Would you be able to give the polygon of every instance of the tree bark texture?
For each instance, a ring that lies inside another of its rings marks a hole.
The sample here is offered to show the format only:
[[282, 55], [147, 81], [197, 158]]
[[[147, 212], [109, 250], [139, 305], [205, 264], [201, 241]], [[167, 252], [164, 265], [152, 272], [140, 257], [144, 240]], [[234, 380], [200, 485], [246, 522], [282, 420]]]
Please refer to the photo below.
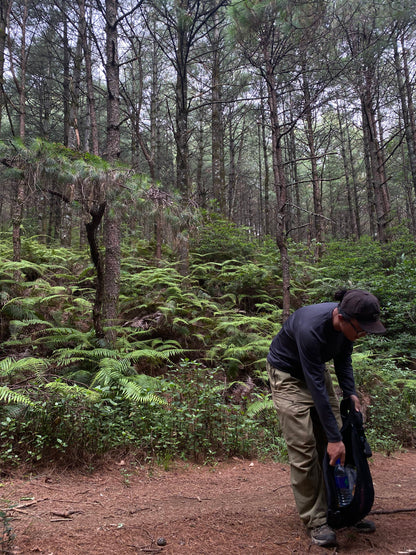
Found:
[[104, 267], [103, 258], [99, 248], [98, 235], [98, 230], [102, 220], [106, 206], [105, 202], [99, 204], [95, 204], [90, 208], [91, 221], [86, 223], [86, 227], [87, 237], [90, 249], [91, 258], [95, 268], [97, 277], [96, 282], [96, 288], [93, 309], [93, 323], [96, 336], [99, 340], [104, 338], [104, 331], [102, 317], [102, 308], [104, 301]]
[[107, 137], [106, 158], [110, 161], [116, 161], [120, 155], [120, 92], [119, 69], [118, 36], [117, 23], [117, 0], [106, 0], [105, 6], [106, 22], [106, 70], [107, 92]]
[[287, 190], [287, 185], [283, 162], [282, 145], [282, 136], [279, 119], [277, 105], [277, 92], [274, 74], [274, 67], [266, 61], [266, 82], [270, 115], [270, 121], [272, 132], [272, 158], [274, 182], [277, 201], [276, 230], [276, 241], [280, 254], [282, 269], [282, 286], [283, 322], [286, 321], [290, 314], [290, 269], [287, 245], [286, 234]]

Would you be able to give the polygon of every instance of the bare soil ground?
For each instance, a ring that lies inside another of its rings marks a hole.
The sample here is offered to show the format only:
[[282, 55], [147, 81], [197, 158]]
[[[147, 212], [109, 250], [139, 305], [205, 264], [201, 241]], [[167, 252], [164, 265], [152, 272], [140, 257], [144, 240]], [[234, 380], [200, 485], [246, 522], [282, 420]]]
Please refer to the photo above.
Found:
[[60, 555], [123, 555], [147, 553], [159, 553], [168, 555], [246, 555], [330, 553], [367, 554], [403, 553], [416, 554], [416, 450], [392, 454], [389, 458], [378, 453], [370, 460], [376, 496], [371, 518], [377, 525], [377, 531], [370, 535], [360, 534], [349, 528], [338, 532], [338, 548], [330, 550], [311, 545], [308, 537], [298, 518], [289, 481], [289, 469], [287, 464], [233, 459], [211, 467], [174, 463], [167, 472], [159, 467], [137, 466], [128, 461], [113, 461], [91, 473], [50, 470], [34, 475], [23, 476], [19, 475], [0, 478], [0, 509], [14, 507], [6, 513], [12, 517], [10, 524], [15, 537], [8, 553]]

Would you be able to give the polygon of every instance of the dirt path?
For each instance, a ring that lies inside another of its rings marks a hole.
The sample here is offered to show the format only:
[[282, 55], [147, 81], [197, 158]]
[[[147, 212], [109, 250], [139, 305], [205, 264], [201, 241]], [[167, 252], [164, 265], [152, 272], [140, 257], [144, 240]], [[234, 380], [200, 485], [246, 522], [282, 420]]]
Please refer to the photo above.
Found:
[[[376, 495], [372, 518], [378, 527], [373, 535], [361, 535], [349, 529], [338, 532], [339, 548], [328, 550], [311, 545], [297, 515], [289, 482], [289, 470], [286, 464], [235, 460], [212, 467], [203, 467], [181, 464], [175, 465], [167, 472], [159, 468], [141, 467], [122, 461], [112, 463], [90, 475], [76, 473], [52, 472], [26, 477], [11, 477], [0, 479], [0, 509], [13, 505], [11, 525], [15, 538], [11, 553], [59, 555], [123, 555], [147, 553], [159, 553], [167, 555], [248, 555], [330, 553], [377, 554], [406, 552], [416, 554], [416, 450], [387, 457], [377, 454], [370, 460]], [[163, 537], [167, 545], [158, 546], [157, 540]]]

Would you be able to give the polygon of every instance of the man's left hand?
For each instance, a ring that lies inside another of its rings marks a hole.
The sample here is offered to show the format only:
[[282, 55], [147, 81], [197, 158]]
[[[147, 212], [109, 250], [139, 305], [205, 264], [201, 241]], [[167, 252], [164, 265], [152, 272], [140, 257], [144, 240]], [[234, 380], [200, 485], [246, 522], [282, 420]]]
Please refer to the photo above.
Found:
[[357, 412], [361, 412], [361, 404], [359, 398], [355, 395], [351, 395], [350, 397], [351, 399], [354, 403], [355, 409]]

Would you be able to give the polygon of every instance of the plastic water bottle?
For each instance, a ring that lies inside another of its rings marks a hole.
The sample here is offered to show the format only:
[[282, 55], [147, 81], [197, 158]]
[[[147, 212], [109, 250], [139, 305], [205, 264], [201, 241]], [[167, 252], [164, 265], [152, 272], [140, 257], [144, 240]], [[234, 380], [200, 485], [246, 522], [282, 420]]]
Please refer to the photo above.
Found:
[[350, 486], [348, 474], [346, 470], [343, 465], [341, 465], [340, 459], [338, 459], [335, 466], [334, 471], [335, 480], [337, 491], [338, 503], [339, 507], [344, 507], [350, 504], [352, 500], [352, 489]]

